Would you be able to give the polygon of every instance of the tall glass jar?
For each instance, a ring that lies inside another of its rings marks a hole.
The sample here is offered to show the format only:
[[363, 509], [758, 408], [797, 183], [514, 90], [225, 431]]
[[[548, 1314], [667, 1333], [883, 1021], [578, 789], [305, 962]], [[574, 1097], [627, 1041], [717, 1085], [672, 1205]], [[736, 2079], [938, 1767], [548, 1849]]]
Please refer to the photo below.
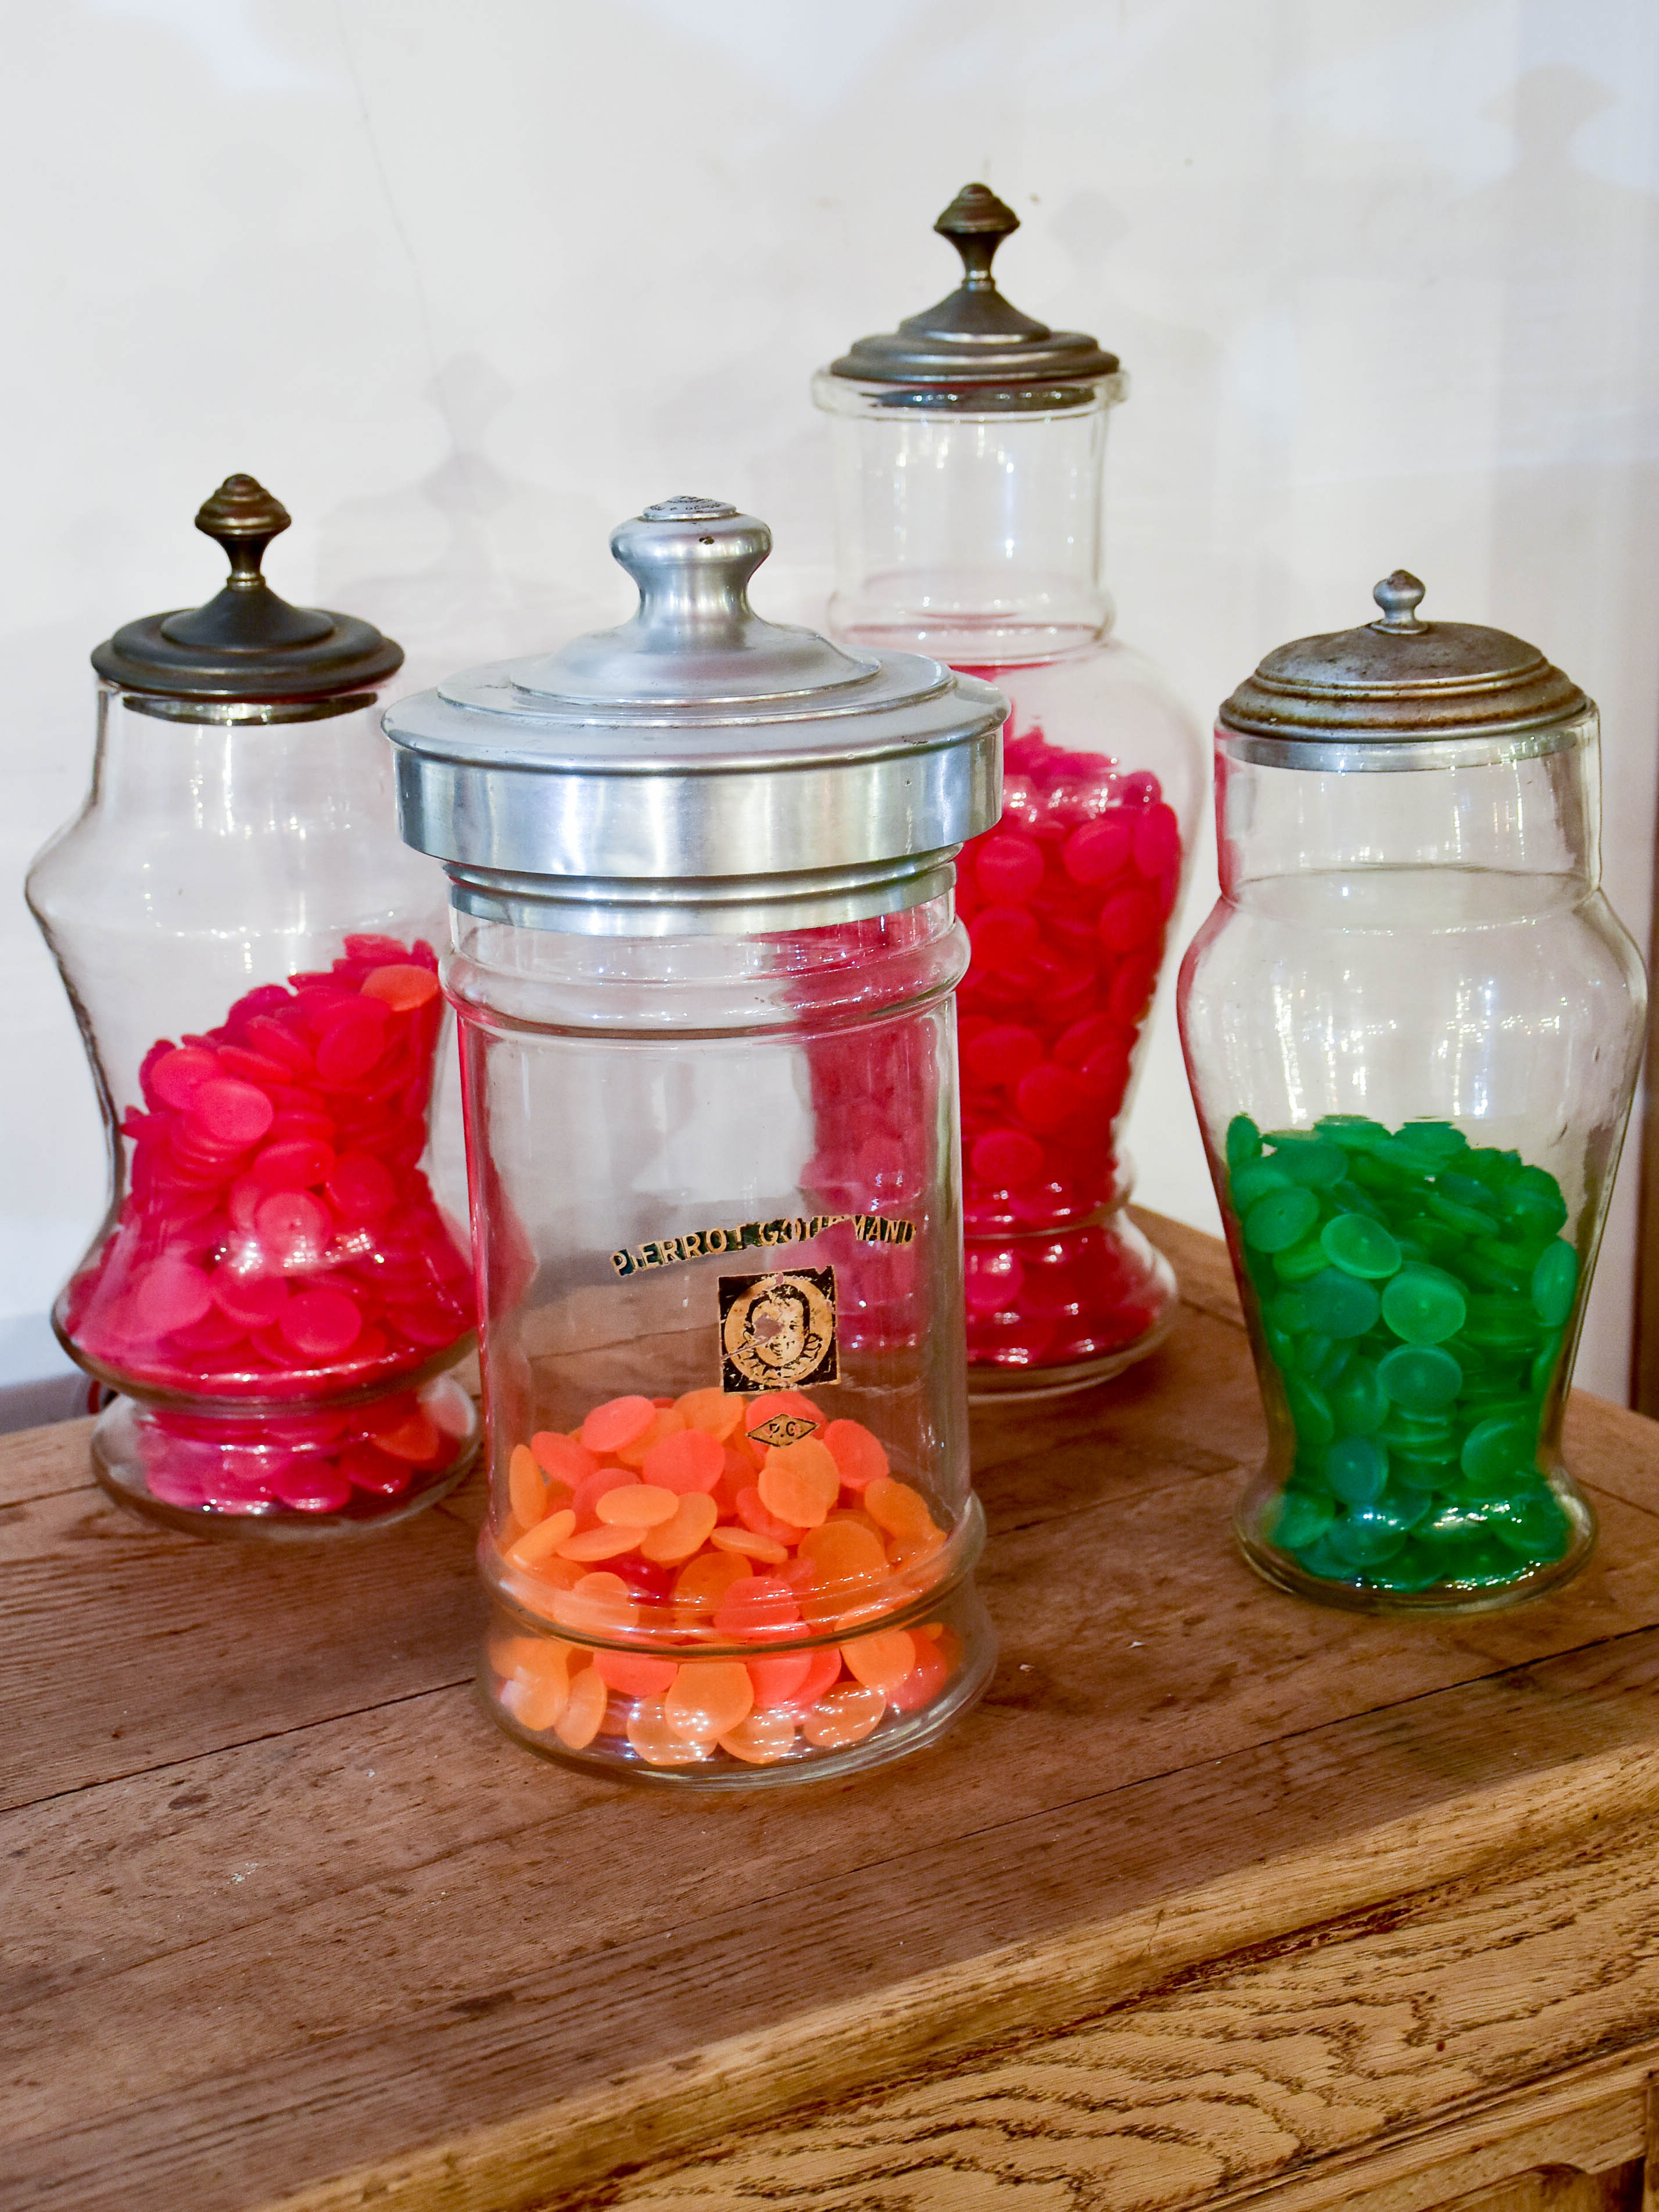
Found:
[[766, 526], [718, 501], [679, 498], [619, 526], [611, 544], [641, 592], [634, 620], [545, 659], [473, 672], [390, 711], [408, 838], [447, 863], [453, 909], [446, 980], [460, 1018], [491, 1489], [479, 1560], [493, 1610], [483, 1687], [501, 1725], [537, 1751], [597, 1771], [714, 1786], [821, 1775], [895, 1758], [934, 1736], [983, 1686], [994, 1647], [971, 1577], [983, 1531], [968, 1466], [952, 992], [967, 959], [950, 900], [952, 854], [995, 814], [1000, 696], [913, 654], [856, 655], [753, 615], [745, 585], [771, 544]]
[[1646, 1004], [1641, 960], [1599, 888], [1598, 720], [1592, 702], [1533, 647], [1498, 630], [1418, 619], [1422, 585], [1401, 571], [1376, 587], [1382, 618], [1356, 631], [1304, 640], [1273, 653], [1222, 708], [1215, 742], [1221, 898], [1183, 962], [1180, 1012], [1188, 1066], [1239, 1283], [1269, 1425], [1269, 1456], [1238, 1509], [1238, 1534], [1249, 1563], [1280, 1587], [1365, 1610], [1470, 1610], [1506, 1603], [1563, 1581], [1584, 1562], [1595, 1537], [1592, 1512], [1560, 1455], [1562, 1417], [1589, 1285], [1632, 1095]]
[[1018, 219], [981, 184], [967, 186], [934, 226], [961, 253], [965, 279], [957, 292], [886, 336], [866, 338], [814, 380], [814, 399], [833, 417], [838, 583], [830, 610], [832, 634], [854, 645], [918, 649], [997, 684], [1010, 698], [1001, 822], [968, 846], [958, 866], [957, 911], [969, 928], [973, 959], [960, 995], [969, 1374], [975, 1393], [1042, 1395], [1085, 1387], [1115, 1373], [1156, 1346], [1175, 1316], [1175, 1278], [1126, 1212], [1133, 1177], [1121, 1138], [1196, 814], [1203, 757], [1200, 733], [1149, 663], [1111, 635], [1112, 605], [1102, 582], [1102, 489], [1107, 411], [1127, 389], [1116, 358], [1081, 333], [1055, 331], [1017, 311], [996, 289], [990, 261]]
[[444, 1014], [434, 946], [444, 913], [441, 878], [397, 839], [389, 755], [374, 722], [380, 687], [402, 662], [402, 649], [359, 619], [289, 606], [262, 580], [263, 551], [289, 518], [250, 477], [231, 477], [196, 518], [229, 555], [231, 580], [209, 606], [130, 623], [93, 655], [100, 679], [92, 789], [82, 811], [33, 864], [27, 894], [74, 1004], [104, 1111], [112, 1163], [108, 1212], [53, 1310], [64, 1348], [87, 1371], [119, 1393], [93, 1433], [94, 1467], [111, 1495], [150, 1518], [195, 1531], [283, 1539], [362, 1530], [403, 1517], [451, 1486], [475, 1455], [478, 1425], [469, 1397], [445, 1372], [471, 1344], [473, 1300], [464, 1234], [437, 1204], [428, 1175], [428, 1109]]

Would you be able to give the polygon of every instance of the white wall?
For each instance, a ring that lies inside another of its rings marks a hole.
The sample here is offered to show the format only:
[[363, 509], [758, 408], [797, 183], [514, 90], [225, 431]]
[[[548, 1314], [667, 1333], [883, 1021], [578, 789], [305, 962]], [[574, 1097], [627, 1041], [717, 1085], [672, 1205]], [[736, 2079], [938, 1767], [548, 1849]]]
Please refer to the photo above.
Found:
[[[1609, 890], [1644, 941], [1655, 808], [1659, 295], [1659, 10], [1646, 0], [5, 0], [6, 438], [0, 872], [9, 887], [83, 788], [92, 724], [88, 650], [121, 621], [216, 589], [218, 555], [189, 527], [195, 504], [230, 470], [256, 472], [297, 518], [269, 564], [287, 595], [368, 614], [407, 644], [411, 685], [463, 661], [539, 647], [623, 611], [604, 546], [611, 523], [666, 492], [714, 491], [769, 518], [780, 548], [757, 594], [765, 611], [803, 613], [826, 586], [826, 440], [805, 391], [813, 366], [949, 289], [953, 259], [927, 226], [962, 182], [983, 177], [1025, 218], [1001, 272], [1026, 310], [1097, 331], [1125, 358], [1134, 393], [1113, 425], [1110, 572], [1122, 624], [1206, 714], [1273, 642], [1365, 618], [1372, 580], [1403, 563], [1430, 582], [1429, 613], [1497, 623], [1536, 640], [1600, 699], [1605, 714]], [[92, 1095], [61, 991], [14, 890], [0, 903], [0, 951], [12, 981], [0, 1151], [0, 1378], [45, 1371], [44, 1307], [100, 1210], [103, 1169]], [[1148, 1201], [1200, 1223], [1213, 1216], [1165, 1006], [1133, 1136]], [[1625, 1174], [1580, 1379], [1623, 1395], [1635, 1175]], [[1207, 853], [1184, 927], [1209, 903]]]

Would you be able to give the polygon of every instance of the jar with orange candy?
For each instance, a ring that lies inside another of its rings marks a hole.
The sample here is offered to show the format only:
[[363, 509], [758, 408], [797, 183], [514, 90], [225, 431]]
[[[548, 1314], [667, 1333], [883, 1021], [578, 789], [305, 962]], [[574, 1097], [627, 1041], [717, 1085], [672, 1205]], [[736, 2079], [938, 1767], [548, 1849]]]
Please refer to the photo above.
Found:
[[[981, 1690], [995, 1644], [972, 1577], [984, 1526], [969, 1479], [953, 991], [967, 957], [950, 897], [953, 853], [995, 814], [1001, 696], [915, 654], [854, 654], [755, 616], [745, 586], [771, 544], [766, 526], [717, 501], [682, 498], [648, 509], [612, 535], [642, 601], [634, 621], [544, 659], [471, 672], [392, 711], [406, 836], [448, 866], [453, 915], [445, 981], [459, 1014], [491, 1492], [479, 1563], [492, 1605], [483, 1686], [501, 1725], [538, 1752], [593, 1771], [686, 1786], [742, 1786], [848, 1771], [899, 1756], [935, 1738]], [[880, 1148], [845, 1174], [848, 1131], [880, 1127]]]

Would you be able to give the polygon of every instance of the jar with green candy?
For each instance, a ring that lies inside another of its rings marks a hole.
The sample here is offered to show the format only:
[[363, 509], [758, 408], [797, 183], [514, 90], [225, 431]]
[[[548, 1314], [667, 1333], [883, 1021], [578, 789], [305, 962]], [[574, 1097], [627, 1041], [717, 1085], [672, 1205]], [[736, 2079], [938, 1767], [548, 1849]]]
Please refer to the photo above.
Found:
[[1222, 708], [1215, 738], [1222, 896], [1183, 963], [1179, 1003], [1183, 1045], [1236, 1270], [1267, 1419], [1269, 1450], [1236, 1516], [1245, 1559], [1279, 1586], [1374, 1612], [1486, 1609], [1560, 1584], [1583, 1564], [1595, 1541], [1595, 1516], [1561, 1456], [1562, 1419], [1590, 1278], [1631, 1103], [1644, 1024], [1645, 982], [1638, 954], [1599, 889], [1596, 709], [1537, 649], [1499, 630], [1419, 619], [1423, 586], [1402, 571], [1377, 586], [1378, 622], [1279, 648]]

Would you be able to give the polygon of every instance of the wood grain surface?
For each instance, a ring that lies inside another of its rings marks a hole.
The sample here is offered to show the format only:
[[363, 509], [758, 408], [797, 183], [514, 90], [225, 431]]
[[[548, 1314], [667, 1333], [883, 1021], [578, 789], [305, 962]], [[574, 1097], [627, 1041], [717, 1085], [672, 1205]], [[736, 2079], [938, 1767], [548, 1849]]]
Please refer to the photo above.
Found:
[[1154, 1223], [1183, 1277], [1182, 1322], [1161, 1352], [1108, 1389], [1039, 1410], [975, 1418], [975, 1466], [993, 1534], [981, 1578], [1004, 1646], [987, 1699], [933, 1751], [857, 1783], [697, 1801], [597, 1781], [530, 1759], [485, 1721], [470, 1686], [482, 1608], [470, 1555], [481, 1499], [466, 1492], [376, 1541], [280, 1553], [170, 1536], [128, 1520], [89, 1484], [84, 1423], [0, 1442], [0, 1533], [9, 1602], [0, 1626], [0, 2206], [131, 2212], [390, 2205], [465, 2212], [579, 2203], [958, 2208], [1364, 2203], [1407, 2212], [1481, 2188], [1566, 2209], [1640, 2155], [1659, 2012], [1651, 1823], [1659, 1808], [1659, 1429], [1591, 1400], [1574, 1404], [1568, 1449], [1603, 1521], [1597, 1557], [1565, 1592], [1473, 1620], [1389, 1624], [1300, 1604], [1255, 1581], [1231, 1547], [1229, 1510], [1263, 1439], [1225, 1255], [1207, 1239]]

